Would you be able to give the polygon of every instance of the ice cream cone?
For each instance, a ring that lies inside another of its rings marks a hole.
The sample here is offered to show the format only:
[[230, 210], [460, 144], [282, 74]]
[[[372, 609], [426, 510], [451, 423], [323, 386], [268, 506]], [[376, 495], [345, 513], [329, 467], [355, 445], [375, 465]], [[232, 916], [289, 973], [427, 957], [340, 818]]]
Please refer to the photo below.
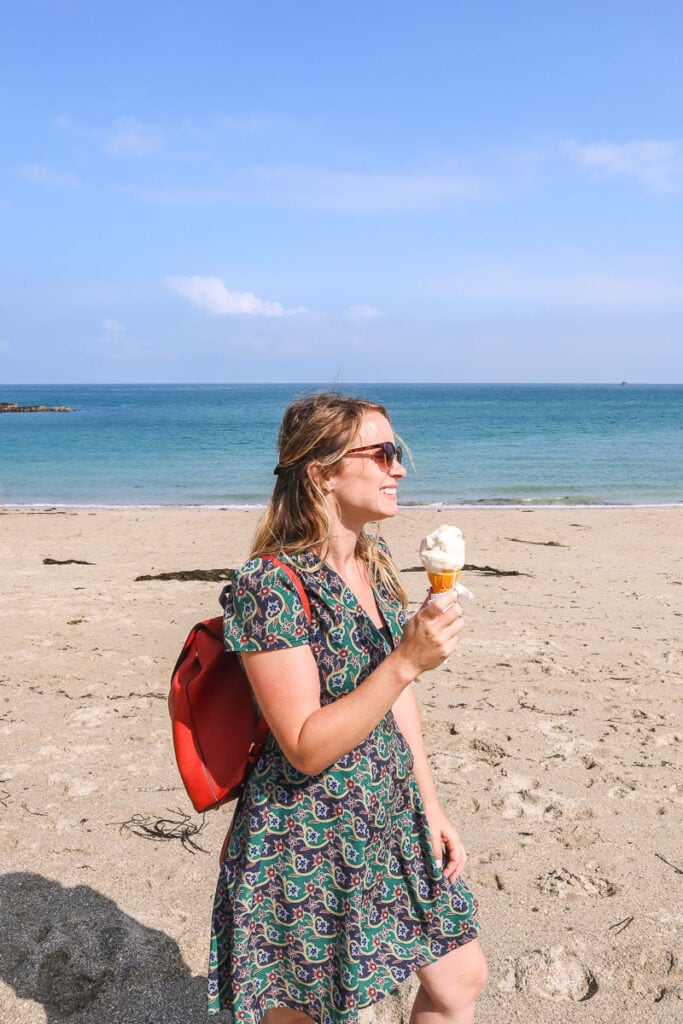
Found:
[[448, 592], [454, 588], [459, 578], [461, 569], [453, 570], [436, 573], [428, 573], [428, 576], [433, 594]]

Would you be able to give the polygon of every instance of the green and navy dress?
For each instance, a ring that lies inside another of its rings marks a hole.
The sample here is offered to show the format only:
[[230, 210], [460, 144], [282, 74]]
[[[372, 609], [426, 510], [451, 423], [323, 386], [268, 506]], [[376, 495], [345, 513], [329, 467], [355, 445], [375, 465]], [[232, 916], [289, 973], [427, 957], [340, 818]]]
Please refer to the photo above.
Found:
[[[319, 774], [311, 777], [293, 768], [270, 733], [240, 799], [226, 856], [220, 872], [213, 915], [209, 983], [209, 1011], [230, 1010], [234, 1023], [258, 1024], [269, 1008], [287, 1006], [307, 1013], [318, 1024], [353, 1024], [359, 1010], [386, 995], [414, 971], [477, 937], [476, 902], [461, 878], [449, 884], [435, 863], [421, 797], [413, 773], [411, 752], [390, 711], [362, 743]], [[319, 668], [321, 705], [329, 704], [362, 683], [399, 642], [406, 617], [399, 602], [380, 586], [374, 592], [388, 630], [379, 631], [337, 573], [311, 554], [287, 559], [299, 574], [311, 605], [310, 625], [292, 580], [267, 558], [254, 558], [237, 574], [226, 609], [225, 640], [228, 650], [261, 652], [309, 644]]]

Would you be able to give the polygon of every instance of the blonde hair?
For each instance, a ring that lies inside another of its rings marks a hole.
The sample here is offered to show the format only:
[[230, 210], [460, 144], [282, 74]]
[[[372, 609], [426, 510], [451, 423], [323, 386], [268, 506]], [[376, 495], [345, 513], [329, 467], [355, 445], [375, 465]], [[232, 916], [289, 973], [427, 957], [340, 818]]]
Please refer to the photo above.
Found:
[[[333, 470], [352, 445], [364, 416], [370, 413], [378, 413], [390, 420], [387, 410], [380, 404], [329, 392], [321, 392], [304, 396], [292, 402], [284, 413], [278, 437], [279, 462], [276, 468], [277, 479], [271, 499], [253, 540], [251, 557], [286, 554], [293, 555], [312, 550], [317, 553], [322, 564], [328, 551], [332, 525], [325, 494], [309, 472], [309, 468], [314, 462], [325, 470]], [[356, 554], [365, 563], [372, 581], [381, 583], [406, 606], [407, 596], [397, 567], [377, 539], [362, 530], [356, 546]]]

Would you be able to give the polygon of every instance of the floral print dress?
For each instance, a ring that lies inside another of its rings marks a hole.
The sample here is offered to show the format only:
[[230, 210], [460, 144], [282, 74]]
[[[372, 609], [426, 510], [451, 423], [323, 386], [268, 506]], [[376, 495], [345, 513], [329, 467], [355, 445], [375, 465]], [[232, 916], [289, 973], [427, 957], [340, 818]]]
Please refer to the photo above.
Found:
[[[288, 761], [270, 733], [239, 801], [217, 888], [212, 925], [209, 985], [209, 1011], [228, 1010], [234, 1023], [259, 1024], [268, 1008], [289, 1007], [306, 1013], [318, 1024], [353, 1024], [360, 1008], [379, 1000], [413, 972], [477, 936], [476, 901], [460, 877], [449, 884], [435, 863], [419, 789], [413, 776], [410, 750], [390, 711], [362, 743], [315, 777], [299, 772]], [[254, 558], [237, 575], [225, 610], [225, 647], [239, 651], [273, 650], [309, 643], [319, 668], [322, 706], [357, 687], [399, 642], [405, 618], [401, 605], [380, 586], [374, 592], [388, 631], [378, 630], [338, 574], [311, 554], [287, 558], [300, 577], [312, 607], [310, 624], [292, 580], [267, 558]]]

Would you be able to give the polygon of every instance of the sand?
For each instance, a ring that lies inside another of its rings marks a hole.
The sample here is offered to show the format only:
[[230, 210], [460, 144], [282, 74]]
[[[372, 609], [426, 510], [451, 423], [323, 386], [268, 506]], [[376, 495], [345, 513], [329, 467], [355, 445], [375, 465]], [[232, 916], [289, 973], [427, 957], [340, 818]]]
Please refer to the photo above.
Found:
[[[608, 509], [404, 511], [382, 529], [402, 570], [418, 567], [418, 538], [446, 520], [458, 523], [467, 539], [467, 562], [516, 576], [464, 571], [462, 579], [477, 595], [459, 649], [446, 665], [417, 681], [427, 743], [440, 792], [470, 851], [466, 875], [481, 902], [482, 940], [492, 975], [479, 1004], [477, 1022], [675, 1022], [683, 1017], [683, 981], [679, 956], [683, 874], [680, 756], [681, 533], [683, 509]], [[196, 816], [183, 792], [172, 757], [166, 699], [170, 669], [189, 625], [217, 612], [217, 581], [135, 580], [138, 576], [182, 570], [232, 568], [243, 562], [258, 512], [220, 509], [34, 510], [0, 510], [2, 565], [0, 711], [0, 1020], [9, 1024], [68, 1021], [77, 1024], [188, 1024], [204, 1021], [204, 974], [218, 854], [229, 819], [228, 809]], [[407, 1021], [410, 986], [362, 1013], [363, 1023]], [[423, 571], [407, 571], [404, 576], [415, 608], [427, 590]], [[150, 838], [158, 819], [171, 839]]]

